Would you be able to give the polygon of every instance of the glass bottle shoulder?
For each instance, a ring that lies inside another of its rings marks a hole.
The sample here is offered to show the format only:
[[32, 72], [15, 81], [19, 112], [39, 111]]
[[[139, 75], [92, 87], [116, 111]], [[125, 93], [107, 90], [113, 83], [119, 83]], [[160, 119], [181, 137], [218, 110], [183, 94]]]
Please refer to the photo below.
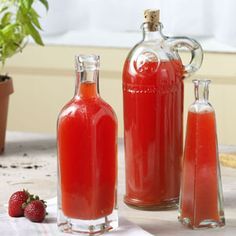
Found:
[[127, 60], [134, 60], [139, 57], [139, 56], [144, 54], [150, 58], [151, 59], [155, 58], [159, 61], [160, 61], [181, 60], [179, 56], [176, 52], [172, 50], [164, 38], [157, 40], [143, 40], [135, 45], [131, 50], [129, 54], [128, 55]]
[[73, 119], [73, 118], [78, 119], [88, 119], [86, 120], [93, 119], [98, 119], [107, 116], [111, 117], [115, 122], [116, 120], [116, 116], [114, 111], [110, 105], [108, 104], [99, 96], [95, 98], [83, 99], [77, 96], [73, 98], [62, 108], [62, 109], [59, 115], [58, 121]]
[[134, 47], [129, 54], [125, 62], [123, 70], [123, 83], [133, 84], [136, 83], [148, 85], [169, 84], [182, 83], [182, 80], [184, 72], [184, 68], [181, 60], [178, 55], [173, 52], [164, 41], [147, 41], [143, 40]]
[[201, 102], [202, 101], [196, 101], [198, 102], [194, 102], [189, 108], [188, 111], [194, 113], [200, 113], [198, 114], [205, 113], [215, 113], [215, 111], [211, 104], [210, 103], [205, 101]]

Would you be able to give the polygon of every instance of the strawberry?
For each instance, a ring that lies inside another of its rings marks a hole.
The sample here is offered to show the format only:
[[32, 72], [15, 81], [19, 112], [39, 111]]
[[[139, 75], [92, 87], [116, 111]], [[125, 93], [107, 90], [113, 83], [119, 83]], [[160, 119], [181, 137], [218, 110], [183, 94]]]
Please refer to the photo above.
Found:
[[31, 221], [36, 222], [42, 222], [44, 219], [46, 215], [46, 206], [44, 201], [42, 200], [36, 199], [38, 200], [32, 200], [25, 204], [26, 205], [24, 209], [24, 216]]
[[8, 205], [8, 214], [12, 217], [19, 217], [24, 216], [24, 213], [23, 204], [26, 202], [30, 195], [28, 191], [24, 190], [22, 191], [18, 191], [12, 194], [9, 200]]

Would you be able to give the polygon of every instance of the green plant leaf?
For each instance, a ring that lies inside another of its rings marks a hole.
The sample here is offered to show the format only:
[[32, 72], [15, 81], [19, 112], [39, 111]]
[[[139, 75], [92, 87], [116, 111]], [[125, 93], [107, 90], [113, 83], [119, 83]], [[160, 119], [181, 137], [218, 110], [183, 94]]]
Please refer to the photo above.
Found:
[[2, 33], [2, 29], [0, 29], [0, 50], [4, 41], [4, 34]]
[[39, 33], [31, 23], [30, 22], [26, 25], [25, 26], [27, 30], [27, 33], [34, 39], [35, 43], [36, 43], [42, 46], [44, 45], [40, 35]]
[[3, 27], [8, 24], [10, 24], [11, 16], [12, 18], [12, 13], [10, 12], [6, 12], [3, 16], [1, 22], [2, 27]]
[[8, 7], [6, 6], [0, 9], [0, 13], [1, 13], [8, 9]]
[[39, 0], [45, 7], [48, 11], [49, 8], [48, 1], [46, 0]]
[[6, 26], [1, 30], [5, 38], [9, 37], [9, 34], [12, 34], [15, 29], [17, 25], [18, 24], [10, 24]]
[[21, 7], [20, 5], [18, 11], [19, 11], [25, 16], [27, 16], [28, 10], [28, 9], [21, 5]]
[[34, 8], [33, 7], [30, 9], [30, 13], [34, 12], [32, 13], [36, 16], [38, 17], [36, 18], [40, 18], [40, 15], [36, 12]]
[[30, 9], [32, 5], [33, 1], [34, 0], [20, 0], [22, 4], [26, 9]]
[[22, 50], [26, 46], [27, 42], [27, 37], [32, 37], [36, 44], [43, 45], [43, 42], [40, 35], [38, 31], [41, 28], [39, 20], [40, 17], [36, 11], [33, 7], [33, 3], [37, 1], [41, 2], [48, 10], [48, 0], [0, 0], [0, 61], [3, 67], [8, 58], [12, 56]]
[[39, 19], [39, 16], [36, 11], [32, 8], [31, 7], [30, 12], [31, 19], [33, 23], [38, 29], [42, 30], [41, 26], [38, 19]]
[[12, 41], [8, 43], [5, 48], [5, 53], [7, 57], [10, 57], [15, 54], [18, 47], [18, 45], [17, 45]]

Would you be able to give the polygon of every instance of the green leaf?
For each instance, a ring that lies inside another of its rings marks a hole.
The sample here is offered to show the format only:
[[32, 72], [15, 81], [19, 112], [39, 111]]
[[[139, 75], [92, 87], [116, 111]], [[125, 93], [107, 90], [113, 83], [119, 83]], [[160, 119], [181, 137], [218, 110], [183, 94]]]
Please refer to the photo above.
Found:
[[31, 7], [30, 12], [31, 19], [33, 23], [37, 28], [42, 30], [41, 26], [38, 19], [39, 19], [39, 16], [36, 11], [32, 8]]
[[36, 18], [40, 18], [40, 15], [36, 12], [34, 8], [33, 7], [30, 9], [30, 13], [34, 14], [34, 15], [38, 17]]
[[48, 11], [49, 8], [48, 1], [46, 0], [39, 0], [45, 7]]
[[14, 33], [14, 31], [17, 26], [17, 24], [10, 24], [8, 25], [1, 30], [5, 38], [6, 37], [10, 37], [7, 35]]
[[17, 46], [14, 42], [9, 42], [6, 46], [8, 47], [5, 47], [5, 53], [7, 57], [10, 57], [16, 53], [18, 48], [18, 44]]
[[31, 23], [29, 23], [26, 25], [25, 26], [29, 35], [34, 39], [35, 43], [36, 43], [42, 46], [44, 45], [40, 35], [39, 33]]
[[0, 30], [0, 49], [3, 43], [4, 43], [4, 38], [5, 40], [4, 33], [3, 35], [2, 30]]
[[1, 24], [3, 27], [7, 25], [8, 24], [10, 24], [11, 16], [12, 18], [12, 13], [10, 12], [8, 12], [4, 14], [1, 21]]
[[32, 5], [34, 1], [35, 0], [26, 0], [29, 2], [29, 6], [32, 7]]
[[43, 4], [48, 11], [48, 0], [0, 0], [0, 62], [3, 66], [7, 59], [22, 50], [27, 44], [27, 40], [25, 40], [28, 36], [32, 37], [35, 42], [40, 45], [44, 45], [40, 35], [38, 31], [41, 28], [39, 20], [40, 17], [33, 7], [33, 3], [37, 1]]
[[22, 7], [19, 7], [19, 8], [16, 15], [16, 21], [22, 24], [25, 22], [24, 17], [25, 14], [23, 12]]
[[6, 6], [0, 9], [0, 13], [1, 13], [8, 9], [8, 7]]
[[28, 9], [30, 9], [32, 5], [33, 1], [34, 0], [19, 0], [21, 1], [23, 6]]

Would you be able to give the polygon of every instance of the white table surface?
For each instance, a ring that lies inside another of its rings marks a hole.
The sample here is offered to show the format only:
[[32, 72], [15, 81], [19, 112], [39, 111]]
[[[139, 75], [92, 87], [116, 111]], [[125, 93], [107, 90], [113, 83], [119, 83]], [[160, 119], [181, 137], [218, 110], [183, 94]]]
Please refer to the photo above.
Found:
[[[45, 199], [56, 197], [57, 166], [56, 168], [56, 143], [55, 136], [51, 135], [14, 132], [7, 132], [5, 155], [0, 156], [0, 212], [4, 211], [3, 204], [7, 202], [10, 195], [15, 191], [25, 188]], [[126, 206], [122, 200], [125, 185], [124, 182], [124, 165], [123, 144], [121, 139], [119, 145], [119, 173], [118, 194], [119, 214], [140, 226], [148, 232], [154, 235], [158, 235], [162, 236], [166, 235], [199, 235], [206, 236], [210, 235], [229, 236], [236, 236], [236, 169], [225, 167], [221, 168], [225, 205], [226, 227], [218, 229], [192, 230], [184, 227], [177, 220], [177, 210], [161, 211], [141, 211], [132, 209]]]

